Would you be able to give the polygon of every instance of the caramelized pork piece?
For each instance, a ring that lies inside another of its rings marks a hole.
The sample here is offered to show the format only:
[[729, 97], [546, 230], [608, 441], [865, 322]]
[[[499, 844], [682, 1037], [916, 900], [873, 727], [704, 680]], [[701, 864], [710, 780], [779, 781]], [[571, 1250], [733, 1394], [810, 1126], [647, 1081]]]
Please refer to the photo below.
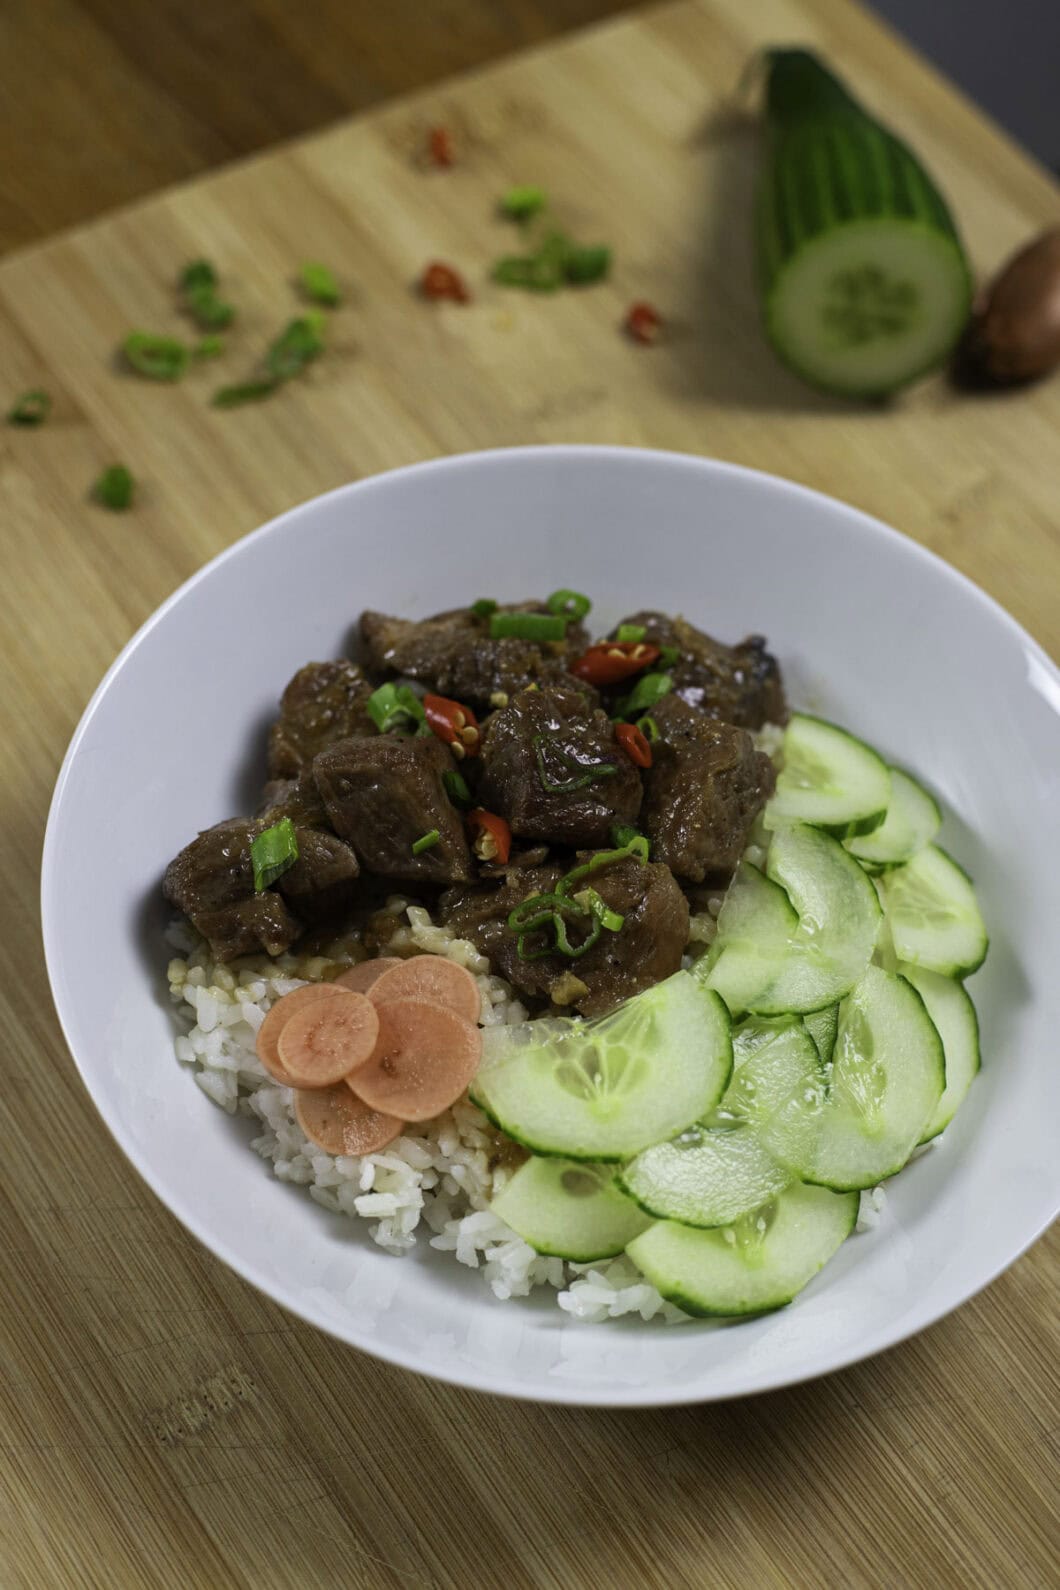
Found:
[[231, 819], [200, 833], [168, 866], [162, 888], [167, 900], [185, 914], [199, 932], [208, 940], [212, 955], [225, 962], [242, 955], [263, 952], [275, 956], [289, 948], [301, 931], [301, 925], [274, 888], [255, 893], [250, 843], [264, 825], [252, 819]]
[[647, 610], [632, 615], [623, 623], [644, 627], [646, 640], [654, 645], [676, 649], [678, 656], [674, 662], [654, 665], [660, 672], [664, 669], [672, 676], [674, 693], [710, 717], [751, 729], [757, 729], [767, 722], [784, 723], [787, 713], [780, 671], [762, 636], [750, 636], [734, 647], [720, 643], [679, 617], [675, 618]]
[[748, 731], [710, 718], [673, 693], [661, 699], [651, 711], [660, 736], [652, 745], [653, 765], [645, 776], [645, 796], [640, 825], [650, 841], [652, 858], [667, 864], [678, 877], [699, 883], [708, 877], [717, 882], [734, 871], [754, 821], [776, 784], [773, 764], [764, 753], [757, 751]]
[[490, 717], [483, 740], [481, 776], [476, 796], [483, 807], [505, 818], [516, 836], [576, 847], [606, 846], [614, 823], [634, 823], [642, 801], [640, 773], [615, 739], [614, 727], [604, 711], [589, 706], [581, 692], [557, 686], [522, 691]]
[[283, 693], [279, 717], [270, 730], [268, 754], [269, 780], [296, 778], [311, 764], [316, 754], [330, 744], [354, 734], [370, 734], [377, 731], [365, 707], [373, 687], [354, 663], [344, 659], [337, 661], [308, 663], [293, 676]]
[[[445, 791], [441, 775], [457, 767], [448, 749], [434, 735], [410, 736], [396, 733], [344, 739], [318, 754], [312, 768], [332, 828], [353, 846], [366, 872], [410, 882], [444, 884], [465, 881], [472, 877], [471, 860], [462, 820]], [[438, 838], [417, 852], [412, 847], [436, 832]]]

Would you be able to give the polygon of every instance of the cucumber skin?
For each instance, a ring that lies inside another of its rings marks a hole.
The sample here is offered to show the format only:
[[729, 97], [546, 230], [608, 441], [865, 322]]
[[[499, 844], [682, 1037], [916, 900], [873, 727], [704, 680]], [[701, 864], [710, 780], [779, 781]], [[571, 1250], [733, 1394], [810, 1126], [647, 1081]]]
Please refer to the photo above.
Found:
[[946, 201], [909, 147], [867, 113], [809, 50], [770, 51], [766, 101], [767, 148], [756, 203], [756, 239], [760, 292], [767, 335], [776, 354], [797, 376], [825, 391], [847, 397], [882, 398], [939, 365], [947, 350], [887, 386], [859, 391], [821, 381], [790, 359], [782, 337], [777, 337], [770, 310], [774, 289], [785, 267], [808, 244], [859, 220], [890, 220], [919, 228], [950, 245], [964, 279], [965, 312], [956, 324], [954, 344], [971, 310], [973, 278], [961, 239]]

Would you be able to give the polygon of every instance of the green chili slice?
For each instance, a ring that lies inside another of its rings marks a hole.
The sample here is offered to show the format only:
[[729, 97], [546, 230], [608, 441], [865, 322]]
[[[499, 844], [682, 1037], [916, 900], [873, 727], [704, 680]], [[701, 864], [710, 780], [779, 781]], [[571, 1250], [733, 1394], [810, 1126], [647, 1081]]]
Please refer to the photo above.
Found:
[[550, 595], [547, 599], [547, 605], [551, 613], [575, 622], [582, 620], [590, 612], [592, 604], [590, 599], [583, 594], [566, 588], [561, 588]]

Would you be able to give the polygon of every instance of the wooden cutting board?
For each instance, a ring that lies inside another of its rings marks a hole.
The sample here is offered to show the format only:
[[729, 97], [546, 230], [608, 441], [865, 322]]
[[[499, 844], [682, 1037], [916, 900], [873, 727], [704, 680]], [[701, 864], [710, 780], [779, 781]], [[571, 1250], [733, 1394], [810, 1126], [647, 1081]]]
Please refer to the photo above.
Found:
[[[1048, 647], [1059, 640], [1060, 379], [1016, 396], [968, 399], [931, 380], [895, 408], [852, 409], [812, 395], [777, 367], [758, 335], [748, 245], [753, 144], [732, 93], [756, 45], [801, 39], [828, 51], [870, 103], [898, 122], [949, 193], [982, 271], [1060, 213], [1057, 187], [894, 39], [844, 0], [681, 0], [448, 85], [120, 213], [0, 265], [0, 364], [7, 393], [43, 385], [57, 401], [44, 429], [0, 433], [3, 561], [2, 1025], [6, 1285], [2, 1293], [4, 1586], [351, 1586], [1039, 1586], [1056, 1582], [1057, 1242], [1054, 1234], [960, 1313], [882, 1358], [816, 1384], [742, 1403], [661, 1413], [592, 1413], [507, 1404], [420, 1381], [348, 1350], [293, 1320], [226, 1271], [157, 1204], [108, 1139], [76, 1077], [51, 1008], [39, 948], [36, 876], [49, 794], [66, 742], [99, 676], [147, 613], [207, 557], [290, 504], [358, 476], [453, 450], [546, 440], [643, 444], [717, 455], [782, 473], [850, 500], [935, 548], [1005, 604]], [[511, 182], [540, 181], [575, 234], [615, 244], [615, 272], [606, 286], [547, 299], [508, 296], [486, 283], [486, 264], [511, 242], [493, 204]], [[215, 259], [241, 315], [227, 357], [168, 389], [121, 373], [113, 351], [129, 327], [182, 331], [172, 298], [175, 270], [199, 254]], [[240, 378], [295, 304], [291, 275], [304, 258], [327, 260], [348, 285], [326, 358], [269, 403], [225, 414], [207, 406], [214, 384]], [[476, 291], [469, 307], [425, 305], [409, 285], [432, 257], [458, 264]], [[139, 480], [135, 509], [119, 515], [89, 504], [86, 490], [103, 465], [122, 459]], [[618, 331], [625, 305], [644, 296], [660, 307], [672, 332], [663, 346], [635, 348]], [[414, 160], [426, 126], [452, 127], [461, 157], [450, 171], [423, 171]]]

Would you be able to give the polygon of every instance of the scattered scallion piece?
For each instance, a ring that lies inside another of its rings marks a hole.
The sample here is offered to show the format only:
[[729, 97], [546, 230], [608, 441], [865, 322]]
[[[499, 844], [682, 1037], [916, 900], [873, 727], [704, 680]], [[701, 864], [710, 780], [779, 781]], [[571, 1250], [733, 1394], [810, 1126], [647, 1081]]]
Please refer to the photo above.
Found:
[[380, 733], [386, 733], [396, 728], [417, 728], [425, 724], [426, 718], [425, 710], [420, 699], [408, 685], [397, 685], [392, 682], [387, 682], [374, 691], [366, 703], [368, 712]]
[[490, 618], [490, 636], [495, 639], [511, 637], [541, 642], [562, 641], [565, 637], [567, 620], [560, 615], [521, 612], [507, 613], [494, 612]]
[[274, 378], [264, 378], [243, 383], [237, 384], [218, 389], [211, 400], [212, 405], [221, 408], [232, 408], [251, 402], [259, 401], [271, 395], [281, 383]]
[[341, 291], [333, 273], [326, 265], [316, 262], [306, 262], [301, 266], [300, 273], [301, 282], [306, 295], [314, 302], [330, 307], [337, 307], [341, 301]]
[[49, 394], [41, 389], [31, 389], [18, 396], [7, 415], [7, 422], [12, 425], [26, 427], [35, 427], [43, 424], [51, 411], [52, 400]]
[[605, 245], [593, 245], [581, 246], [572, 244], [568, 247], [564, 262], [565, 279], [572, 284], [585, 285], [604, 279], [609, 273], [612, 255], [610, 247]]
[[179, 285], [186, 306], [200, 328], [208, 331], [220, 329], [231, 323], [235, 313], [234, 306], [218, 297], [218, 275], [212, 264], [206, 260], [196, 260], [186, 266], [181, 275]]
[[224, 351], [224, 339], [216, 335], [210, 335], [201, 339], [191, 350], [192, 358], [198, 360], [208, 359], [220, 356]]
[[635, 840], [641, 837], [637, 829], [630, 824], [616, 824], [611, 827], [611, 836], [614, 846], [620, 849], [626, 848]]
[[539, 186], [531, 184], [522, 184], [511, 187], [503, 196], [500, 202], [500, 208], [503, 214], [512, 219], [519, 221], [525, 221], [544, 210], [547, 200], [544, 190]]
[[577, 622], [587, 616], [592, 606], [591, 600], [581, 593], [563, 587], [547, 597], [547, 605], [551, 613], [559, 615], [568, 620]]
[[578, 892], [573, 898], [590, 910], [604, 928], [612, 932], [620, 931], [625, 921], [625, 916], [611, 909], [595, 889], [587, 888]]
[[642, 625], [623, 623], [618, 628], [615, 639], [620, 643], [637, 643], [645, 640], [647, 632], [646, 627]]
[[472, 801], [471, 793], [466, 781], [461, 774], [455, 771], [445, 771], [442, 775], [443, 786], [451, 803], [462, 809], [470, 808]]
[[655, 720], [650, 714], [646, 714], [637, 720], [636, 726], [649, 742], [653, 742], [659, 740], [659, 729]]
[[293, 319], [269, 347], [266, 356], [267, 369], [277, 381], [284, 381], [298, 374], [324, 350], [323, 333], [326, 318], [318, 311], [310, 311], [306, 315]]
[[93, 495], [100, 504], [111, 510], [120, 511], [127, 509], [131, 504], [134, 488], [133, 476], [126, 466], [116, 463], [104, 470], [93, 486]]
[[131, 332], [123, 342], [123, 352], [128, 364], [139, 374], [152, 380], [172, 382], [180, 379], [185, 372], [189, 358], [189, 351], [185, 344], [174, 338], [143, 332]]
[[470, 610], [475, 617], [482, 618], [490, 617], [497, 609], [498, 605], [496, 601], [491, 599], [478, 599], [471, 604]]
[[659, 663], [664, 670], [671, 668], [678, 660], [680, 654], [679, 647], [670, 645], [660, 647]]
[[181, 273], [180, 286], [182, 292], [195, 292], [207, 289], [216, 289], [218, 282], [216, 270], [210, 262], [203, 258], [189, 263]]
[[[550, 742], [550, 736], [544, 733], [539, 733], [533, 737], [532, 743], [537, 764], [539, 780], [543, 789], [549, 793], [567, 793], [584, 788], [602, 778], [613, 776], [617, 773], [616, 765], [609, 762], [587, 764], [576, 759], [560, 746]], [[570, 778], [557, 781], [552, 778], [546, 765], [545, 748], [550, 747], [553, 755], [567, 767], [575, 770]]]
[[266, 829], [252, 840], [250, 849], [255, 891], [260, 892], [268, 888], [298, 860], [299, 851], [294, 826], [289, 817], [284, 817], [276, 824]]
[[441, 838], [439, 830], [433, 829], [422, 835], [414, 841], [411, 848], [413, 855], [419, 855], [429, 850], [438, 844]]
[[659, 700], [672, 689], [672, 680], [669, 674], [661, 672], [651, 672], [642, 675], [631, 692], [616, 703], [615, 716], [619, 718], [633, 718], [647, 711]]

